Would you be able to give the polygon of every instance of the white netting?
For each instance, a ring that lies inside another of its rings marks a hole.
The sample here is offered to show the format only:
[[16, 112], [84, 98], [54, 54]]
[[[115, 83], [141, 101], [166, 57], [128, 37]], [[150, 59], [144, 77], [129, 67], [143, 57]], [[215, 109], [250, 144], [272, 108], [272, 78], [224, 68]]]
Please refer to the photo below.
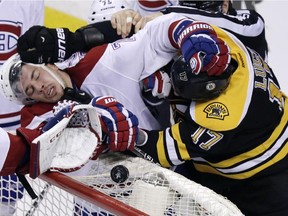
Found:
[[[116, 153], [106, 153], [101, 155], [99, 159], [90, 163], [82, 170], [69, 174], [70, 178], [63, 180], [57, 178], [55, 182], [49, 181], [54, 185], [57, 181], [58, 187], [52, 186], [39, 179], [32, 181], [32, 186], [38, 194], [42, 192], [44, 197], [40, 202], [35, 202], [33, 207], [31, 200], [26, 193], [22, 199], [18, 200], [16, 206], [16, 215], [28, 215], [29, 210], [35, 213], [29, 215], [47, 215], [51, 216], [70, 215], [113, 215], [104, 207], [100, 208], [93, 204], [99, 203], [87, 199], [81, 195], [80, 186], [76, 196], [74, 195], [77, 188], [74, 183], [70, 184], [70, 180], [74, 180], [90, 187], [84, 192], [87, 193], [89, 198], [93, 197], [93, 191], [99, 191], [109, 196], [109, 199], [115, 200], [115, 209], [119, 209], [119, 205], [116, 201], [120, 201], [127, 205], [126, 210], [131, 206], [149, 215], [172, 215], [170, 216], [187, 215], [203, 216], [214, 215], [225, 216], [242, 215], [236, 206], [228, 200], [212, 191], [175, 173], [168, 169], [162, 168], [143, 159], [123, 155]], [[62, 184], [70, 193], [68, 193], [60, 188]], [[103, 198], [99, 201], [104, 203], [110, 200]], [[75, 202], [78, 204], [75, 210]], [[126, 215], [124, 213], [116, 215]]]

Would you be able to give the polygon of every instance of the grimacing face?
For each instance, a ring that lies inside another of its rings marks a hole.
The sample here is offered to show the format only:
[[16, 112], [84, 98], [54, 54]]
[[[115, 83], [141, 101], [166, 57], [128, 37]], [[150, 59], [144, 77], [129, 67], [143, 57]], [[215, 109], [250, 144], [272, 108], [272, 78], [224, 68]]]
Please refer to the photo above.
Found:
[[[28, 64], [24, 64], [21, 69], [22, 75], [20, 76], [20, 80], [24, 93], [30, 98], [35, 100], [39, 102], [54, 103], [60, 100], [64, 93], [64, 90], [60, 83], [48, 72], [44, 68], [37, 66]], [[47, 66], [60, 80], [64, 81], [65, 87], [72, 87], [70, 79], [68, 74], [64, 72], [59, 70], [55, 65], [49, 64]]]

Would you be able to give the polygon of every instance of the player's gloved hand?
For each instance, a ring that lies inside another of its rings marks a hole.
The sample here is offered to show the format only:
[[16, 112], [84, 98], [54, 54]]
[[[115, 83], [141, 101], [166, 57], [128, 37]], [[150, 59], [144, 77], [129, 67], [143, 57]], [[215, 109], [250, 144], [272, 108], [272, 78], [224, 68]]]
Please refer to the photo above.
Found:
[[168, 74], [160, 70], [156, 71], [156, 72], [142, 80], [142, 83], [144, 92], [148, 92], [151, 91], [153, 96], [161, 99], [166, 97], [169, 95], [171, 88], [171, 83]]
[[[44, 129], [48, 128], [52, 126], [53, 127], [52, 123], [53, 124], [57, 121], [61, 120], [61, 118], [66, 117], [68, 117], [73, 114], [67, 126], [68, 127], [88, 127], [90, 122], [89, 123], [89, 118], [88, 113], [86, 109], [77, 109], [76, 111], [72, 111], [74, 107], [75, 106], [79, 104], [78, 102], [71, 100], [63, 100], [61, 101], [60, 101], [53, 107], [54, 121], [50, 120], [47, 124], [50, 124], [46, 126], [44, 126]], [[54, 117], [58, 116], [58, 120]], [[62, 114], [57, 114], [60, 113]]]
[[136, 142], [138, 138], [138, 120], [136, 116], [128, 110], [120, 103], [113, 97], [108, 96], [98, 97], [93, 98], [90, 104], [95, 107], [100, 117], [103, 133], [108, 136], [102, 139], [103, 144], [108, 144], [110, 149], [113, 151], [118, 151], [133, 150]]
[[[206, 23], [200, 22], [194, 22], [190, 20], [184, 20], [180, 21], [173, 36], [174, 39], [178, 46], [181, 50], [183, 55], [186, 62], [190, 63], [191, 68], [193, 73], [197, 74], [200, 72], [207, 72], [209, 76], [216, 75], [221, 75], [229, 65], [231, 59], [229, 46], [221, 39], [217, 35], [212, 26]], [[184, 29], [182, 30], [176, 31], [179, 29]]]
[[77, 170], [84, 165], [90, 160], [95, 160], [98, 156], [107, 146], [99, 145], [102, 135], [100, 119], [94, 107], [86, 104], [78, 104], [77, 102], [65, 100], [66, 101], [60, 101], [53, 109], [55, 116], [48, 119], [46, 124], [43, 127], [41, 131], [42, 134], [33, 140], [30, 140], [31, 147], [30, 150], [30, 161], [29, 172], [31, 177], [34, 178], [49, 169], [54, 170], [58, 170], [64, 172], [69, 172]]
[[20, 56], [22, 61], [27, 62], [40, 64], [43, 63], [50, 63], [59, 62], [64, 60], [68, 58], [74, 53], [78, 51], [82, 51], [85, 47], [85, 43], [79, 34], [72, 33], [66, 28], [58, 28], [54, 29], [41, 26], [33, 26], [18, 39], [17, 46], [17, 50]]
[[[77, 120], [78, 116], [84, 115], [86, 114], [81, 113], [81, 110], [77, 110], [75, 114], [73, 110], [74, 106], [78, 105], [79, 103], [69, 100], [62, 100], [64, 101], [59, 101], [53, 108], [53, 112], [54, 116], [47, 120], [47, 123], [43, 126], [42, 130], [42, 134], [43, 133], [47, 131], [53, 127], [58, 123], [64, 118], [68, 118], [72, 115], [73, 115], [67, 126], [71, 127], [75, 126], [76, 127], [77, 126], [76, 122], [78, 122]], [[86, 124], [84, 123], [88, 120], [81, 122], [78, 123], [81, 124]], [[83, 117], [83, 121], [85, 118], [86, 117]], [[75, 125], [73, 124], [75, 121]]]

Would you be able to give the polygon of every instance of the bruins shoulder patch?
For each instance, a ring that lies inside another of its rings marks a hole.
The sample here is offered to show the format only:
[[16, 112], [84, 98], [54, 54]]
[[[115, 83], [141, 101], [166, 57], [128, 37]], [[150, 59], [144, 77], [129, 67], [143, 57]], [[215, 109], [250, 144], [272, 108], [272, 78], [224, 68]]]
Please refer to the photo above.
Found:
[[214, 102], [209, 104], [205, 107], [204, 112], [207, 114], [206, 117], [209, 118], [224, 120], [225, 117], [228, 116], [229, 116], [229, 112], [227, 108], [224, 104], [218, 102]]

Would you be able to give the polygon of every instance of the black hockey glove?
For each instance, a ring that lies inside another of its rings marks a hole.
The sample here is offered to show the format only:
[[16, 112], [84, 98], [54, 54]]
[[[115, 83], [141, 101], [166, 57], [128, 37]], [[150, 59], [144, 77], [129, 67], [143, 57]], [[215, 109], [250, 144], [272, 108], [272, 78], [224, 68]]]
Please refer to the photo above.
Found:
[[67, 59], [74, 53], [80, 51], [87, 51], [91, 48], [98, 45], [102, 45], [104, 42], [104, 35], [96, 28], [92, 26], [86, 26], [79, 29], [74, 33], [70, 31], [66, 28], [59, 28], [53, 29], [42, 26], [33, 26], [23, 35], [18, 39], [17, 50], [20, 55], [22, 61], [32, 63], [49, 63], [60, 62]]
[[22, 36], [18, 39], [17, 50], [20, 55], [22, 61], [26, 62], [35, 63], [52, 63], [62, 61], [70, 57], [74, 52], [79, 51], [83, 49], [85, 45], [83, 40], [81, 41], [80, 35], [75, 34], [71, 32], [66, 28], [60, 28], [52, 29], [41, 26], [33, 26]]

